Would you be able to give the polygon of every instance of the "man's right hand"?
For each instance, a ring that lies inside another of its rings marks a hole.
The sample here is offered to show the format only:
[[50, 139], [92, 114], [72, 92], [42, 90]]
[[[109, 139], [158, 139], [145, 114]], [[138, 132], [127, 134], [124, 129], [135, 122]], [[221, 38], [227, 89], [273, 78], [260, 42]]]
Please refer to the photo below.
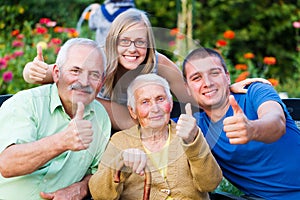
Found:
[[62, 141], [68, 150], [77, 151], [83, 150], [88, 148], [93, 139], [93, 135], [92, 124], [90, 121], [86, 120], [83, 119], [84, 113], [84, 105], [82, 102], [78, 102], [77, 105], [77, 109], [76, 113], [74, 117], [69, 124], [66, 130], [62, 133], [63, 135]]

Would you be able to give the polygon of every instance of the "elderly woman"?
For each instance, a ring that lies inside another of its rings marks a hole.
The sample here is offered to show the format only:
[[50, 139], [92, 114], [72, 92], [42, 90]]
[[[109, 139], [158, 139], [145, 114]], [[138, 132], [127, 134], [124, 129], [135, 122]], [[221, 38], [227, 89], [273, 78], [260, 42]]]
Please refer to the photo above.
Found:
[[218, 185], [222, 178], [222, 173], [218, 165], [210, 151], [209, 147], [201, 131], [196, 125], [196, 121], [192, 116], [190, 104], [186, 105], [186, 114], [182, 114], [179, 119], [177, 124], [170, 120], [170, 114], [173, 104], [169, 86], [166, 80], [155, 74], [145, 74], [137, 77], [128, 87], [128, 108], [132, 118], [138, 120], [139, 124], [131, 128], [117, 133], [113, 135], [100, 163], [98, 170], [91, 178], [89, 184], [90, 190], [92, 195], [95, 200], [102, 199], [120, 199], [124, 200], [131, 199], [142, 199], [144, 192], [144, 173], [151, 174], [152, 179], [151, 182], [150, 199], [155, 199], [159, 200], [166, 199], [209, 199], [208, 192], [214, 190]]

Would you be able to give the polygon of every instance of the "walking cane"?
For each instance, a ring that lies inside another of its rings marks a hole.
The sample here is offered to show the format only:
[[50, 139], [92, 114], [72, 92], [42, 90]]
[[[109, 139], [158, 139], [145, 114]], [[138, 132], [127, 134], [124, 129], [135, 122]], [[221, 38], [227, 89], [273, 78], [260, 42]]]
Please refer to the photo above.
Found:
[[[151, 173], [148, 169], [147, 167], [145, 170], [144, 188], [143, 196], [143, 200], [149, 200], [150, 196], [151, 184], [152, 179], [151, 177]], [[120, 181], [120, 176], [121, 170], [116, 170], [114, 177], [114, 181], [115, 183], [119, 183]]]

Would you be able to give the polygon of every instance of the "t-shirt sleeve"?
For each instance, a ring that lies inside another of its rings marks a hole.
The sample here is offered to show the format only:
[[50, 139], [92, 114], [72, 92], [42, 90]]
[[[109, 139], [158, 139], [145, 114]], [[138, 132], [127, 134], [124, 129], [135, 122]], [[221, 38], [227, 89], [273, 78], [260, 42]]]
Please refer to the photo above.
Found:
[[0, 120], [1, 124], [0, 129], [0, 153], [6, 148], [12, 144], [18, 144], [31, 142], [36, 140], [37, 134], [37, 125], [36, 127], [37, 122], [34, 116], [33, 109], [31, 105], [32, 104], [32, 100], [24, 95], [20, 95], [16, 94], [5, 102], [0, 109]]

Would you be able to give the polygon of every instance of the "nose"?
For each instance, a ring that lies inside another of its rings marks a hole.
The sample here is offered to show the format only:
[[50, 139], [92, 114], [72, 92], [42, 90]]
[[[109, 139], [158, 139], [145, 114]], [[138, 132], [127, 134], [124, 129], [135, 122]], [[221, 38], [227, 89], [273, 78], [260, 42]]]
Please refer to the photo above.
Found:
[[130, 46], [128, 48], [129, 51], [136, 51], [136, 48], [134, 42], [131, 42]]
[[87, 73], [83, 73], [85, 72], [81, 73], [78, 77], [78, 81], [83, 85], [81, 86], [88, 86], [89, 84], [89, 74]]
[[209, 87], [212, 83], [210, 78], [209, 75], [203, 75], [203, 81], [205, 86]]
[[159, 110], [159, 105], [155, 102], [154, 103], [153, 101], [152, 106], [151, 108], [152, 112], [158, 112]]

